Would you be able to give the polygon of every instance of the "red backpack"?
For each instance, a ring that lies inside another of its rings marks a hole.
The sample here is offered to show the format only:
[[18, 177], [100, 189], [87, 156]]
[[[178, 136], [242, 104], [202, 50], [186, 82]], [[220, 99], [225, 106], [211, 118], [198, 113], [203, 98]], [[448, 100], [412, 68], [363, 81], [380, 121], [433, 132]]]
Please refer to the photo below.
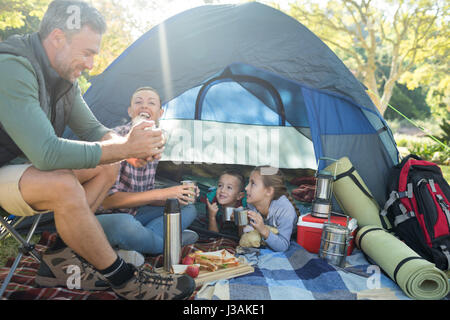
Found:
[[400, 163], [392, 168], [391, 175], [391, 180], [388, 191], [390, 196], [380, 214], [388, 217], [395, 234], [420, 256], [433, 263], [441, 270], [448, 270], [450, 266], [450, 188], [448, 183], [444, 178], [438, 165], [422, 159], [415, 155], [409, 155]]

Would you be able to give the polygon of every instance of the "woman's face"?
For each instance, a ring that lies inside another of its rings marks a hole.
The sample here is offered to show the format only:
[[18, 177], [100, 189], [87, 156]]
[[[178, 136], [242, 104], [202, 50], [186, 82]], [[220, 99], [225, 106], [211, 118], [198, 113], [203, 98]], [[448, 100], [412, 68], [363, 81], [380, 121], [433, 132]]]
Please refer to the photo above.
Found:
[[157, 93], [153, 91], [149, 90], [142, 90], [137, 92], [132, 96], [131, 103], [130, 107], [128, 109], [128, 113], [132, 119], [140, 114], [144, 114], [150, 120], [154, 120], [157, 124], [164, 111], [162, 110], [160, 103], [160, 99]]

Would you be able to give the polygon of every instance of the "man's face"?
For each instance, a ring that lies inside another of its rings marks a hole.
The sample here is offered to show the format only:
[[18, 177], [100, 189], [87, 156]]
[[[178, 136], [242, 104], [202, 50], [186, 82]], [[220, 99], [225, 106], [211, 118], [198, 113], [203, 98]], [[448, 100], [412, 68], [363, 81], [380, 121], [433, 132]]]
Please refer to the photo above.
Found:
[[63, 79], [73, 82], [80, 76], [83, 71], [87, 69], [90, 70], [93, 68], [94, 56], [99, 53], [102, 35], [95, 32], [88, 26], [86, 25], [81, 28], [79, 32], [69, 37], [65, 36], [61, 42], [61, 47], [56, 54], [53, 65], [54, 68]]
[[153, 91], [149, 90], [142, 90], [137, 92], [132, 96], [130, 108], [129, 106], [128, 111], [129, 116], [133, 119], [140, 114], [146, 114], [147, 120], [153, 120], [157, 124], [159, 120], [163, 113], [160, 103], [160, 99], [157, 93]]

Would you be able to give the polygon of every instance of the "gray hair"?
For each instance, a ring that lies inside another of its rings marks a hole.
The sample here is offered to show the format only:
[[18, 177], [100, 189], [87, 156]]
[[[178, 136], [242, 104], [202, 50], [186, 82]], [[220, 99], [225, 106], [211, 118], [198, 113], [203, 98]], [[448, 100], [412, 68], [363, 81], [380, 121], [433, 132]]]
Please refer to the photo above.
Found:
[[53, 30], [58, 28], [68, 35], [69, 38], [80, 31], [83, 26], [87, 25], [94, 31], [102, 35], [106, 30], [106, 23], [103, 17], [97, 9], [85, 2], [77, 0], [55, 0], [50, 3], [46, 12], [40, 24], [39, 35], [43, 41]]

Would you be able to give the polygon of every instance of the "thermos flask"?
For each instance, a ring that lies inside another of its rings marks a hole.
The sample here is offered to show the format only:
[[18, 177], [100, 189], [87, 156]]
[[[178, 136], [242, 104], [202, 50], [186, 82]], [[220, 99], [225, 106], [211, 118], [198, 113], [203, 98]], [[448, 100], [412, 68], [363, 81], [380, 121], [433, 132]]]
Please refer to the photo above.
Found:
[[181, 256], [181, 222], [180, 207], [178, 199], [167, 199], [165, 204], [164, 213], [164, 262], [163, 269], [168, 272], [171, 272], [171, 267], [175, 264], [179, 264]]

